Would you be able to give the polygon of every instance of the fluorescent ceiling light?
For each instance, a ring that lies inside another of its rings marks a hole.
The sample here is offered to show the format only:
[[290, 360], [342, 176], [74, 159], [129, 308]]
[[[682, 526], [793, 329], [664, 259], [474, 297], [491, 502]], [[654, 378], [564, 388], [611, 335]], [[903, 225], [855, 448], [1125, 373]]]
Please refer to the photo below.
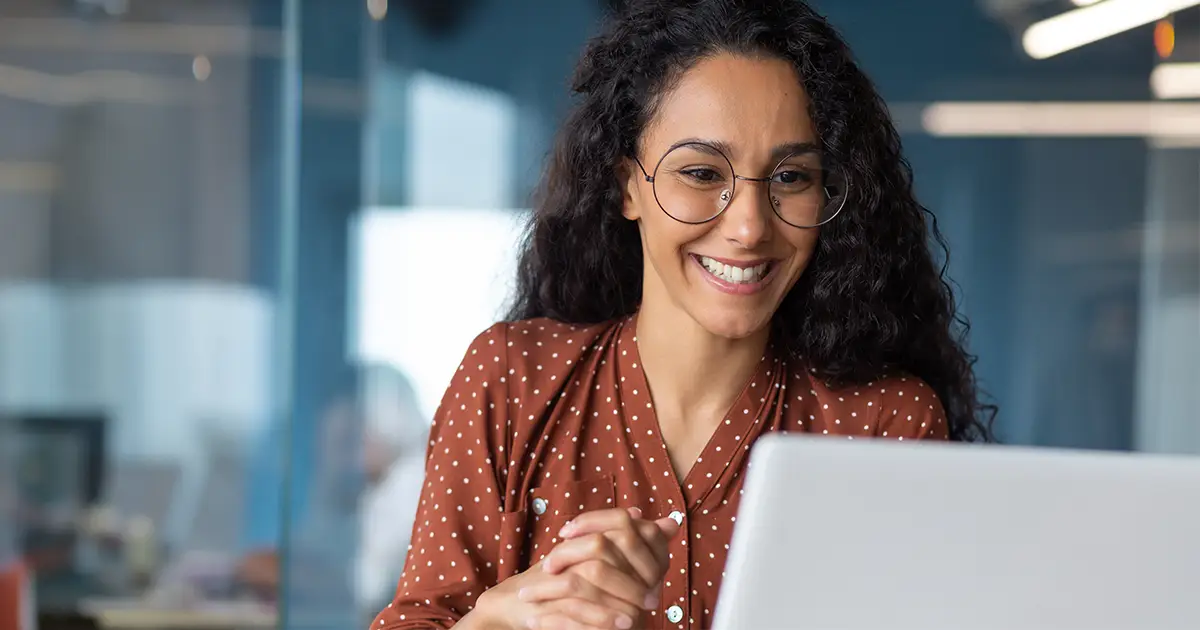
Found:
[[1162, 99], [1200, 98], [1200, 62], [1190, 62], [1188, 63], [1161, 63], [1151, 72], [1150, 84], [1155, 97]]
[[1078, 8], [1033, 24], [1023, 34], [1022, 43], [1027, 54], [1036, 59], [1044, 59], [1164, 18], [1171, 14], [1200, 4], [1200, 0], [1105, 0], [1092, 5]]
[[1200, 138], [1200, 103], [1125, 102], [945, 102], [929, 104], [922, 113], [922, 128], [931, 135], [945, 137], [1136, 137], [1155, 139], [1176, 138]]
[[1192, 137], [1173, 137], [1151, 138], [1150, 143], [1154, 148], [1167, 149], [1193, 149], [1200, 148], [1200, 136]]
[[179, 79], [133, 72], [97, 70], [71, 75], [58, 75], [0, 63], [0, 96], [53, 106], [71, 106], [94, 102], [118, 102], [156, 104], [184, 101], [195, 88], [195, 80], [183, 81]]

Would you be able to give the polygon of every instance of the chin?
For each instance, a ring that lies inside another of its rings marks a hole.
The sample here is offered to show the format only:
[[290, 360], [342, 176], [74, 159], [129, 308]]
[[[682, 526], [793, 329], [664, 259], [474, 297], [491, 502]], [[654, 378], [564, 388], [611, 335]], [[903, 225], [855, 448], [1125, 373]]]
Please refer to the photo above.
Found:
[[716, 336], [732, 340], [737, 340], [751, 337], [769, 327], [771, 320], [770, 314], [743, 311], [735, 313], [717, 313], [710, 310], [705, 316], [696, 318], [697, 322], [710, 333]]

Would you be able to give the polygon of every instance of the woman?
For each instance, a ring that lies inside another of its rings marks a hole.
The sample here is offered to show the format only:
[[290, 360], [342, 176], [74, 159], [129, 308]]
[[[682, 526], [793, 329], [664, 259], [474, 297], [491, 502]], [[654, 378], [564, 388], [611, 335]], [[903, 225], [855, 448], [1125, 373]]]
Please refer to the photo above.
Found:
[[986, 437], [968, 356], [952, 333], [955, 306], [926, 246], [928, 234], [897, 136], [879, 97], [831, 26], [798, 0], [645, 0], [636, 2], [588, 46], [573, 85], [580, 99], [561, 131], [524, 248], [516, 302], [509, 321], [483, 332], [472, 344], [437, 413], [410, 555], [395, 599], [374, 622], [375, 628], [705, 628], [710, 624], [752, 442], [768, 430], [838, 435], [971, 440]]

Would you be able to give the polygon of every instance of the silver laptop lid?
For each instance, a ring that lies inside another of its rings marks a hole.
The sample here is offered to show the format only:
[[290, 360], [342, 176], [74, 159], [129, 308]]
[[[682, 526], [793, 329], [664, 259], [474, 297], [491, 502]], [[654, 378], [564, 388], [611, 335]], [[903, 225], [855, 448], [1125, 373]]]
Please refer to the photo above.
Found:
[[1200, 628], [1200, 459], [994, 447], [770, 436], [756, 443], [713, 627], [717, 630], [802, 628], [825, 630], [1066, 630]]

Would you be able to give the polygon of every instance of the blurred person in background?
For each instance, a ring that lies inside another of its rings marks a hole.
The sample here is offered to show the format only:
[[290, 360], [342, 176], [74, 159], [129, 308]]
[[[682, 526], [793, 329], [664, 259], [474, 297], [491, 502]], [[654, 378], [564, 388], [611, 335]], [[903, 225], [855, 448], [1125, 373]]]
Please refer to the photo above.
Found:
[[[315, 464], [307, 497], [293, 497], [293, 502], [303, 500], [303, 510], [293, 510], [295, 522], [288, 550], [279, 549], [281, 503], [262, 495], [274, 495], [280, 483], [294, 483], [280, 475], [263, 475], [261, 469], [255, 482], [263, 492], [251, 497], [251, 538], [239, 570], [239, 580], [262, 597], [273, 600], [280, 595], [280, 553], [290, 553], [290, 596], [302, 606], [353, 607], [360, 614], [369, 614], [387, 600], [399, 576], [421, 487], [428, 422], [420, 413], [415, 391], [405, 375], [388, 365], [370, 364], [356, 368], [355, 385], [339, 396], [322, 412], [314, 446]], [[268, 449], [282, 450], [279, 440], [268, 439]], [[348, 557], [353, 559], [350, 574], [346, 570]], [[278, 462], [280, 452], [266, 458]]]
[[420, 412], [416, 393], [409, 380], [396, 370], [383, 366], [374, 366], [365, 371], [363, 388], [368, 416], [368, 435], [364, 443], [367, 486], [360, 503], [359, 544], [355, 567], [355, 593], [360, 610], [369, 616], [389, 601], [402, 571], [423, 482], [426, 449], [429, 433], [429, 421]]
[[752, 444], [767, 431], [798, 432], [853, 438], [987, 440], [992, 410], [980, 403], [951, 292], [928, 246], [945, 243], [913, 193], [912, 176], [884, 103], [833, 27], [799, 0], [644, 0], [629, 3], [586, 48], [572, 84], [578, 101], [560, 130], [523, 247], [515, 303], [507, 321], [491, 327], [472, 342], [435, 415], [423, 489], [409, 556], [394, 599], [371, 625], [378, 630], [445, 628], [496, 629], [709, 628]]

